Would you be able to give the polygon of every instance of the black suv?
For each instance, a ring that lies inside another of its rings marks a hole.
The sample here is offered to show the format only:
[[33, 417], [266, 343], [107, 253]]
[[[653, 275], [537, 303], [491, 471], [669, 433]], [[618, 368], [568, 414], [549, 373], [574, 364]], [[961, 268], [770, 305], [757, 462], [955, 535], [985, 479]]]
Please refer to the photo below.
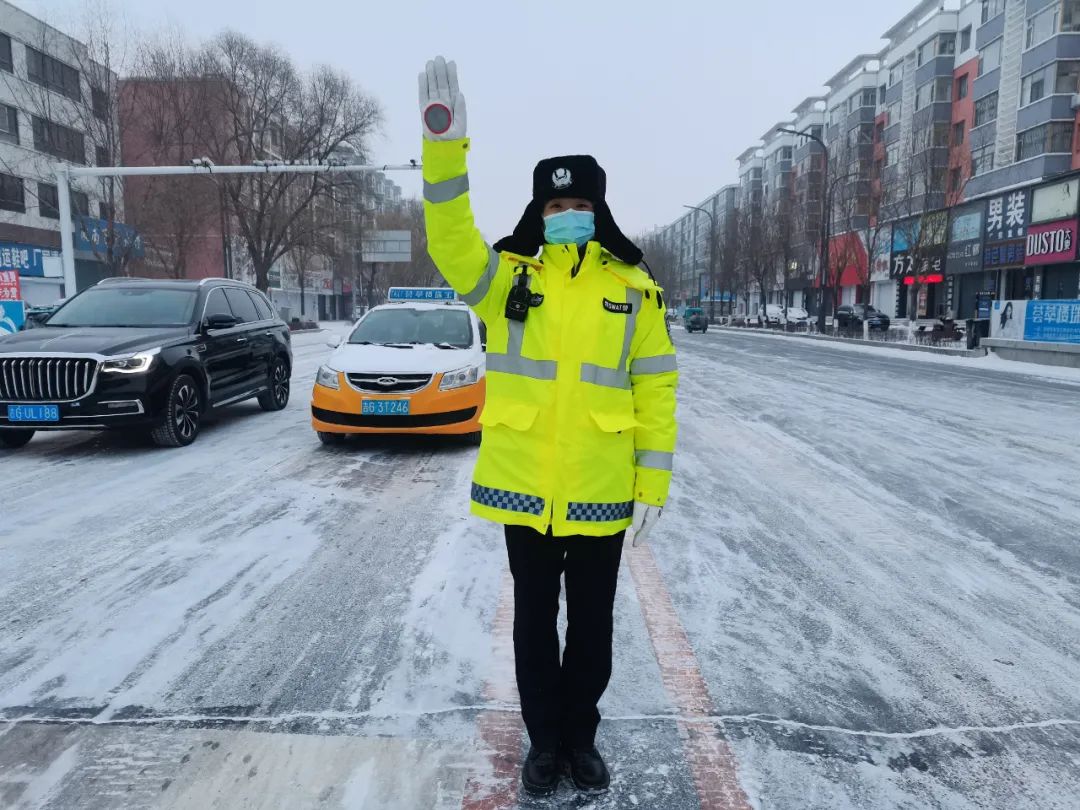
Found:
[[836, 314], [837, 326], [842, 329], [848, 329], [856, 327], [862, 328], [864, 320], [869, 323], [869, 330], [888, 330], [890, 326], [890, 318], [873, 307], [860, 304], [842, 306], [837, 309]]
[[292, 356], [289, 330], [263, 294], [249, 285], [223, 279], [184, 281], [119, 278], [104, 281], [70, 299], [38, 328], [0, 338], [0, 447], [21, 448], [38, 430], [103, 429], [117, 428], [146, 430], [158, 446], [187, 446], [196, 439], [203, 415], [210, 409], [257, 398], [264, 411], [282, 410], [288, 403]]

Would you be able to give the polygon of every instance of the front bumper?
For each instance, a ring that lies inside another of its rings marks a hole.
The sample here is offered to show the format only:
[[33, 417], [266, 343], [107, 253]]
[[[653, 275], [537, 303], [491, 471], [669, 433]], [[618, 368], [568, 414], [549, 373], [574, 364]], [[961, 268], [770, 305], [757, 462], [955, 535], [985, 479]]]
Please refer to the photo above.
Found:
[[[486, 386], [483, 378], [476, 384], [448, 391], [439, 391], [441, 376], [437, 374], [432, 382], [422, 390], [411, 394], [385, 395], [362, 393], [352, 388], [344, 378], [344, 374], [339, 373], [339, 389], [335, 390], [316, 385], [313, 391], [311, 404], [313, 429], [321, 433], [350, 434], [397, 434], [458, 435], [474, 433], [481, 430], [479, 419], [484, 403]], [[410, 399], [410, 413], [406, 416], [361, 415], [363, 399], [382, 400]]]
[[[31, 402], [0, 400], [0, 429], [26, 429], [38, 431], [115, 429], [145, 426], [158, 422], [161, 409], [164, 405], [164, 395], [147, 375], [99, 374], [90, 393], [74, 402], [58, 402], [42, 399]], [[14, 422], [8, 419], [8, 405], [57, 405], [60, 416], [59, 422]]]

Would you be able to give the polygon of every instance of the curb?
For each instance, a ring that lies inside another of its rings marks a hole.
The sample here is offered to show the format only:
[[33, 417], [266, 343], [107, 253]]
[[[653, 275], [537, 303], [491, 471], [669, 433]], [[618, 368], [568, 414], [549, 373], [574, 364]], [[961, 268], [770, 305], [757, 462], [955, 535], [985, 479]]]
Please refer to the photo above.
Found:
[[777, 330], [771, 330], [718, 326], [713, 325], [712, 329], [739, 334], [755, 334], [842, 344], [873, 347], [877, 349], [927, 353], [942, 356], [964, 357], [973, 358], [984, 357], [988, 354], [986, 347], [980, 347], [973, 350], [946, 348], [903, 343], [889, 343], [882, 341], [843, 338], [821, 335], [790, 333]]

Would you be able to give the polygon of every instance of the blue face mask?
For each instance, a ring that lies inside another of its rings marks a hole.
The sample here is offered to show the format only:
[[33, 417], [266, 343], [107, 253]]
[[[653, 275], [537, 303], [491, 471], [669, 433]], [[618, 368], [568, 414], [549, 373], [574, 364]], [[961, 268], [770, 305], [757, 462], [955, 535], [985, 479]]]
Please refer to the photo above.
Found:
[[581, 247], [593, 238], [595, 234], [594, 212], [589, 211], [568, 210], [544, 217], [545, 233], [546, 242], [552, 244], [567, 244], [574, 243]]

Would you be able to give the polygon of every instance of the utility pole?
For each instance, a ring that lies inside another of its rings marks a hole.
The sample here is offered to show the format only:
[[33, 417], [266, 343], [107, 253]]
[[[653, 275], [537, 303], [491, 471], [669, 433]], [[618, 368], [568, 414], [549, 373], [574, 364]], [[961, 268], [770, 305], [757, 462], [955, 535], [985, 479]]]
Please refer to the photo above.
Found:
[[703, 212], [709, 216], [710, 220], [709, 265], [710, 314], [709, 312], [710, 323], [715, 322], [716, 275], [715, 274], [717, 245], [716, 240], [717, 236], [716, 221], [714, 214], [710, 211], [702, 207], [687, 205], [682, 207], [693, 210]]
[[819, 282], [819, 304], [817, 317], [818, 331], [823, 333], [825, 329], [825, 317], [824, 296], [826, 276], [826, 271], [829, 261], [830, 222], [831, 214], [831, 196], [828, 178], [829, 166], [829, 148], [823, 139], [808, 129], [798, 130], [787, 128], [778, 128], [778, 132], [804, 137], [814, 141], [820, 145], [823, 151], [824, 161], [821, 193], [822, 197], [821, 235], [820, 256], [818, 272]]

